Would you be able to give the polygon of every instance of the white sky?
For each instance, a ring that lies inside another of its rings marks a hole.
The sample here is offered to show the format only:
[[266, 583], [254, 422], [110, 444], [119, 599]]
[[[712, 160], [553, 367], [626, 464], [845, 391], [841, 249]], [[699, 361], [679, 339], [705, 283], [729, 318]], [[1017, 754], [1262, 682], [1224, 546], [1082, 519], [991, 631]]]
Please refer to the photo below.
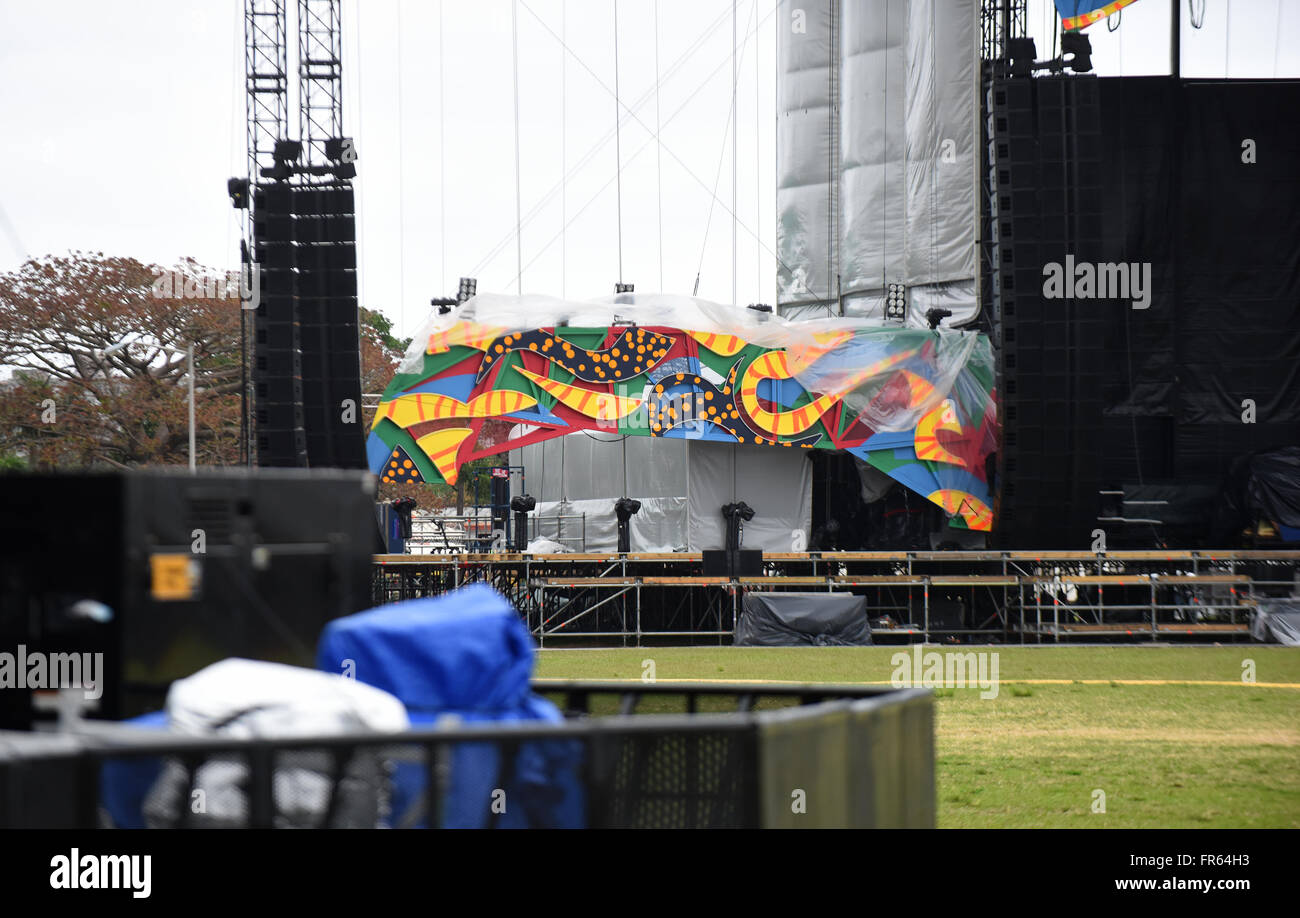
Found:
[[[245, 174], [242, 0], [0, 0], [0, 262], [0, 271], [16, 269], [24, 255], [89, 250], [167, 264], [189, 255], [220, 270], [238, 267], [239, 220], [225, 193], [226, 178]], [[362, 302], [391, 316], [407, 334], [426, 316], [430, 296], [453, 294], [459, 275], [476, 273], [480, 290], [515, 290], [515, 173], [510, 0], [344, 0], [345, 133], [357, 138]], [[619, 0], [619, 92], [625, 103], [647, 98], [622, 129], [622, 273], [639, 291], [690, 292], [704, 249], [700, 296], [732, 301], [731, 153], [726, 125], [731, 101], [731, 3], [726, 0], [658, 0], [659, 68], [662, 74], [703, 35], [697, 51], [660, 90], [662, 158], [655, 156], [655, 0]], [[585, 298], [611, 293], [618, 276], [618, 228], [615, 181], [614, 120], [614, 79], [614, 10], [609, 0], [520, 0], [518, 5], [523, 291]], [[774, 301], [774, 112], [776, 0], [737, 0], [740, 39], [762, 21], [739, 62], [736, 297], [741, 303]], [[1204, 29], [1191, 29], [1183, 0], [1184, 76], [1300, 77], [1300, 0], [1236, 0], [1208, 0]], [[1169, 0], [1141, 0], [1123, 12], [1120, 31], [1090, 28], [1098, 74], [1168, 73]], [[1051, 2], [1030, 0], [1029, 23], [1042, 59], [1050, 52]], [[594, 154], [547, 203], [542, 199], [593, 149]], [[564, 34], [571, 49], [562, 82], [562, 49], [545, 28]], [[718, 196], [705, 249], [704, 230], [716, 174]], [[662, 287], [660, 283], [659, 203], [663, 221]], [[439, 112], [441, 68], [445, 111]]]

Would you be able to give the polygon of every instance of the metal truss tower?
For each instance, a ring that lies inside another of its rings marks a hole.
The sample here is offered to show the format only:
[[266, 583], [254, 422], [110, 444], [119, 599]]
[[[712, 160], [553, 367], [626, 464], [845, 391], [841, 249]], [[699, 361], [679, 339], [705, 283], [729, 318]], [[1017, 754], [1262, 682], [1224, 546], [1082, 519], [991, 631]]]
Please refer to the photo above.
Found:
[[981, 59], [986, 66], [994, 62], [1005, 61], [1009, 56], [1008, 42], [1010, 38], [1027, 36], [1027, 0], [980, 0], [980, 19]]
[[[364, 467], [364, 438], [354, 414], [360, 409], [360, 390], [354, 178], [356, 154], [351, 138], [343, 137], [342, 30], [340, 0], [244, 0], [247, 178], [228, 183], [235, 206], [245, 210], [242, 262], [259, 280], [257, 300], [241, 318], [245, 358], [243, 442], [247, 462], [273, 466]], [[289, 123], [296, 107], [297, 124]]]
[[309, 166], [320, 166], [340, 161], [343, 151], [330, 147], [328, 142], [342, 137], [342, 40], [340, 0], [298, 0], [299, 108], [299, 132], [303, 147], [304, 163]]
[[263, 168], [273, 167], [275, 143], [287, 138], [288, 131], [289, 85], [286, 0], [245, 0], [245, 75], [246, 97], [248, 177], [251, 182], [257, 182]]

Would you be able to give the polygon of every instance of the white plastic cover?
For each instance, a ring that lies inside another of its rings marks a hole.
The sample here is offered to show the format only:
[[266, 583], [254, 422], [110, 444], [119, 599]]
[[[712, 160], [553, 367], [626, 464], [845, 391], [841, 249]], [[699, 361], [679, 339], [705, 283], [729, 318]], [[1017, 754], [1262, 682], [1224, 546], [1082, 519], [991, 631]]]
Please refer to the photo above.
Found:
[[[536, 517], [534, 525], [540, 537], [563, 545], [566, 551], [612, 552], [617, 550], [617, 522], [613, 507], [618, 495], [608, 497], [580, 500], [540, 502], [530, 517]], [[687, 497], [640, 497], [634, 490], [632, 496], [641, 501], [641, 509], [630, 521], [630, 547], [633, 552], [675, 552], [689, 550], [686, 539], [688, 515]], [[674, 443], [684, 453], [687, 447], [681, 440]]]
[[[803, 349], [820, 347], [819, 335], [881, 328], [879, 322], [864, 318], [830, 316], [824, 308], [810, 308], [808, 315], [794, 322], [788, 317], [729, 306], [694, 297], [669, 294], [626, 294], [586, 301], [571, 301], [543, 295], [515, 295], [481, 293], [444, 315], [432, 315], [414, 336], [397, 372], [419, 373], [430, 336], [451, 330], [461, 323], [476, 323], [498, 329], [500, 334], [554, 327], [594, 328], [629, 322], [641, 326], [659, 326], [738, 337], [747, 342], [769, 348]], [[797, 373], [795, 378], [804, 383], [804, 375]]]
[[[684, 496], [686, 492], [686, 458], [682, 441], [668, 438], [627, 437], [606, 433], [578, 432], [525, 446], [512, 453], [511, 464], [525, 466], [525, 489], [540, 503], [568, 500], [613, 499], [623, 496], [623, 460], [625, 449], [629, 496], [639, 498]], [[529, 425], [520, 425], [512, 431], [512, 440], [522, 437], [536, 429]]]
[[[978, 334], [941, 328], [933, 340], [904, 329], [883, 329], [871, 318], [813, 318], [801, 320], [722, 305], [693, 297], [664, 294], [623, 294], [607, 299], [579, 302], [538, 295], [480, 294], [445, 315], [433, 315], [415, 336], [398, 372], [413, 372], [420, 367], [429, 338], [465, 322], [496, 328], [500, 334], [550, 327], [603, 327], [622, 322], [736, 336], [752, 344], [794, 352], [819, 347], [819, 335], [870, 330], [795, 371], [793, 378], [807, 390], [819, 392], [844, 392], [843, 401], [877, 431], [905, 431], [947, 396], [959, 374], [977, 352]], [[562, 456], [552, 447], [527, 460], [530, 493], [539, 499], [623, 496], [623, 437], [585, 432], [566, 436]], [[646, 437], [627, 437], [628, 496], [678, 496], [686, 493], [685, 453], [673, 449], [673, 440]], [[893, 375], [888, 359], [928, 343], [936, 376], [930, 397], [904, 410], [893, 407], [884, 415], [876, 397]], [[876, 375], [859, 379], [861, 369], [874, 365], [885, 367]], [[511, 439], [518, 439], [532, 429], [521, 425], [512, 430]], [[560, 466], [566, 478], [563, 491], [557, 488]], [[536, 491], [531, 483], [533, 475], [545, 477]], [[641, 479], [634, 489], [633, 475]]]
[[911, 145], [905, 137], [905, 62], [909, 51], [908, 0], [867, 3], [849, 1], [842, 4], [841, 155], [841, 257], [842, 291], [847, 294], [865, 290], [883, 290], [887, 282], [901, 282], [904, 272], [905, 215], [907, 211], [906, 155]]
[[976, 3], [972, 0], [909, 0], [907, 7], [906, 93], [904, 131], [906, 146], [906, 232], [904, 238], [904, 282], [911, 287], [970, 279], [974, 276], [975, 205], [974, 162], [976, 130], [974, 104]]
[[[286, 738], [373, 730], [399, 732], [408, 728], [409, 720], [402, 702], [387, 692], [344, 676], [280, 664], [233, 658], [212, 665], [172, 685], [166, 701], [169, 731], [201, 736]], [[317, 827], [326, 814], [334, 782], [331, 762], [324, 752], [303, 751], [280, 755], [273, 780], [277, 827]], [[203, 792], [204, 811], [190, 816], [190, 825], [240, 826], [247, 820], [247, 764], [240, 758], [209, 757], [195, 772], [193, 789]], [[333, 826], [375, 827], [383, 820], [385, 801], [380, 762], [373, 755], [356, 754], [340, 780], [341, 788]], [[186, 769], [177, 761], [169, 760], [145, 800], [144, 811], [150, 826], [175, 825], [181, 807], [188, 807]]]
[[[845, 314], [883, 321], [883, 293], [888, 283], [908, 284], [912, 298], [908, 322], [919, 327], [936, 299], [954, 314], [944, 324], [957, 325], [974, 319], [976, 211], [974, 159], [977, 132], [974, 104], [976, 0], [845, 0], [840, 5], [838, 55], [829, 46], [828, 9], [785, 1], [782, 11], [788, 20], [795, 7], [809, 10], [808, 34], [779, 32], [777, 171], [778, 250], [786, 267], [779, 272], [778, 305], [791, 318], [808, 313], [790, 306], [835, 298], [835, 274], [839, 274]], [[838, 105], [812, 95], [815, 89], [831, 85], [828, 69], [839, 63]], [[823, 165], [835, 149], [827, 134], [838, 136], [839, 174]], [[838, 226], [838, 238], [828, 241], [825, 228]], [[823, 124], [814, 113], [828, 112], [832, 124]], [[811, 293], [796, 282], [811, 277]], [[824, 212], [838, 203], [838, 214]]]
[[193, 735], [210, 735], [219, 731], [223, 736], [280, 738], [368, 730], [401, 731], [408, 727], [408, 719], [403, 704], [389, 693], [359, 681], [324, 672], [277, 663], [232, 658], [211, 665], [171, 685], [165, 706], [170, 731]]
[[811, 526], [812, 464], [806, 451], [771, 449], [759, 446], [742, 446], [696, 440], [690, 443], [688, 540], [692, 551], [725, 548], [726, 525], [720, 509], [726, 504], [742, 500], [755, 510], [755, 518], [743, 524], [741, 548], [773, 552], [793, 551], [797, 532], [802, 532], [802, 544], [806, 546]]
[[831, 0], [783, 0], [778, 15], [777, 148], [777, 249], [779, 260], [793, 270], [778, 269], [778, 300], [779, 304], [829, 301], [837, 297], [831, 224], [839, 165], [833, 157], [834, 132], [838, 129], [833, 109], [839, 99], [832, 99], [834, 59]]
[[[720, 507], [741, 499], [756, 510], [756, 518], [745, 524], [743, 546], [768, 551], [790, 551], [797, 529], [806, 541], [811, 527], [811, 467], [807, 452], [674, 439], [628, 437], [628, 495], [642, 502], [641, 510], [630, 521], [630, 547], [633, 552], [697, 551], [725, 546], [725, 530]], [[564, 544], [568, 550], [616, 551], [617, 525], [612, 503], [622, 495], [621, 471], [623, 442], [590, 439], [579, 433], [512, 450], [511, 464], [524, 465], [528, 492], [539, 499], [529, 533]], [[560, 500], [556, 491], [562, 446], [568, 500]], [[555, 444], [546, 454], [547, 491], [540, 495], [542, 447]], [[656, 457], [651, 467], [643, 463], [650, 453]], [[654, 444], [654, 450], [635, 449], [642, 444]]]

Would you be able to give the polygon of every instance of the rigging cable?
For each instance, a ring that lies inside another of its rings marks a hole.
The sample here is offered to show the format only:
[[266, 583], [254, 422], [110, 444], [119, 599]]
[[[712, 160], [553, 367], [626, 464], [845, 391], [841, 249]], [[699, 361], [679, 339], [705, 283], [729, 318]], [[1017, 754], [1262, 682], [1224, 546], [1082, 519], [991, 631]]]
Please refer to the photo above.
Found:
[[522, 228], [521, 209], [521, 182], [520, 149], [518, 68], [517, 9], [517, 0], [512, 1], [512, 51], [514, 118], [515, 183], [516, 211], [516, 244], [518, 273], [516, 279], [517, 293], [522, 296], [522, 255], [521, 232]]
[[[558, 193], [563, 190], [565, 178], [573, 177], [592, 161], [608, 142], [614, 138], [614, 130], [610, 129], [596, 142], [587, 151], [577, 163], [566, 170], [561, 181], [554, 184], [540, 200], [533, 206], [525, 217], [524, 222], [529, 224], [544, 211]], [[667, 82], [694, 56], [725, 20], [725, 10], [700, 33], [663, 76], [661, 82]], [[508, 246], [515, 236], [512, 227], [472, 269], [469, 275], [477, 276]], [[582, 63], [569, 47], [566, 40], [557, 35], [525, 2], [524, 7], [560, 45], [566, 56], [571, 55]], [[654, 89], [649, 89], [630, 106], [624, 105], [623, 121], [634, 117], [634, 111], [646, 105]], [[610, 90], [584, 62], [583, 67], [597, 80], [602, 89]]]
[[1273, 78], [1277, 79], [1278, 61], [1280, 54], [1280, 40], [1282, 32], [1282, 0], [1278, 0], [1277, 22], [1275, 28], [1275, 48], [1273, 68]]
[[[622, 163], [621, 158], [621, 115], [619, 89], [619, 73], [617, 0], [611, 0], [614, 11], [615, 121], [616, 151], [617, 166], [616, 173], [618, 211], [617, 209], [618, 229], [618, 274], [619, 284], [623, 283], [622, 240], [621, 184]], [[622, 497], [627, 498], [627, 438], [624, 434], [621, 443], [622, 475]], [[659, 134], [656, 129], [656, 141]], [[656, 101], [659, 95], [656, 90]]]
[[657, 185], [659, 280], [659, 291], [664, 290], [663, 254], [663, 222], [662, 199], [662, 148], [660, 136], [661, 128], [659, 54], [659, 0], [654, 1], [654, 22], [655, 34], [654, 47], [656, 128], [655, 132], [657, 152], [656, 159]]
[[[761, 203], [761, 45], [760, 35], [756, 29], [755, 40], [755, 130], [754, 134], [755, 160], [755, 214], [756, 230], [760, 237], [762, 232]], [[762, 268], [761, 249], [756, 242], [755, 251], [756, 287], [754, 303], [762, 302]], [[757, 9], [758, 0], [754, 0], [754, 8]]]
[[1230, 7], [1225, 2], [1225, 51], [1224, 74], [1224, 79], [1228, 79], [1230, 68]]
[[614, 39], [613, 43], [614, 57], [614, 83], [616, 162], [617, 235], [618, 255], [618, 279], [620, 286], [623, 281], [621, 194], [621, 172], [622, 168], [621, 151], [621, 115], [619, 91], [619, 56], [617, 0], [611, 0], [613, 8]]
[[403, 329], [407, 328], [405, 318], [406, 308], [405, 285], [405, 260], [404, 177], [404, 128], [403, 105], [402, 0], [398, 0], [396, 5], [397, 13], [397, 71], [398, 93], [398, 160], [399, 172], [398, 193], [399, 215], [399, 308]]
[[[663, 148], [685, 173], [711, 196], [713, 200], [727, 209], [727, 205], [716, 195], [716, 184], [713, 189], [691, 169], [689, 165], [666, 144]], [[697, 87], [667, 120], [664, 125], [670, 124], [707, 85], [710, 80], [727, 64], [724, 58], [709, 74], [697, 83]], [[565, 44], [565, 49], [583, 68], [603, 90], [612, 95], [610, 87], [601, 80], [598, 74]], [[646, 132], [650, 139], [629, 158], [630, 163], [653, 142], [653, 131], [625, 104], [624, 109]], [[569, 221], [569, 226], [608, 188], [615, 182], [612, 176]], [[759, 241], [764, 250], [776, 260], [778, 267], [792, 274], [794, 270], [772, 249]], [[559, 36], [523, 2], [523, 6], [553, 38], [559, 41]], [[541, 251], [548, 249], [559, 237], [558, 232]], [[753, 236], [759, 237], [742, 221], [740, 226]], [[765, 16], [763, 21], [771, 17], [776, 11], [776, 7]], [[527, 265], [533, 264], [541, 254], [540, 251]], [[725, 142], [721, 151], [725, 154]]]
[[[887, 207], [881, 207], [881, 227], [882, 233], [881, 242], [882, 262], [881, 285], [887, 295], [889, 289], [888, 266], [888, 260]], [[883, 83], [881, 123], [888, 124], [888, 78]], [[889, 187], [887, 179], [888, 171], [888, 155], [882, 157], [882, 184], [883, 194], [887, 196]], [[889, 5], [886, 5], [885, 11], [884, 34], [889, 35]], [[903, 301], [904, 317], [907, 310], [907, 298], [904, 294]], [[883, 314], [888, 318], [887, 299]], [[904, 221], [904, 233], [907, 225]], [[832, 243], [828, 238], [828, 247]], [[828, 278], [828, 288], [830, 283], [830, 278]]]
[[[666, 146], [662, 147], [688, 176], [702, 188], [709, 192], [709, 185], [694, 172], [687, 163], [670, 148]], [[613, 91], [588, 64], [577, 55], [565, 43], [564, 48], [587, 72], [602, 90], [612, 95]], [[653, 137], [653, 131], [636, 113], [635, 109], [624, 103], [620, 106], [647, 134]], [[559, 37], [549, 25], [530, 8], [525, 0], [520, 0], [521, 5], [529, 12], [545, 31], [558, 41]], [[764, 245], [764, 249], [777, 258], [778, 264], [787, 270], [792, 271], [770, 248]], [[774, 7], [761, 21], [765, 21], [777, 12], [778, 7]], [[743, 223], [739, 225], [752, 235], [755, 235], [749, 227]], [[721, 64], [706, 79], [710, 78], [721, 68]], [[746, 45], [749, 37], [755, 33], [746, 33]], [[715, 199], [722, 203], [720, 199], [714, 194]], [[734, 214], [734, 210], [728, 209], [730, 213]], [[726, 203], [721, 206], [727, 208]], [[645, 96], [650, 96], [648, 91]], [[697, 93], [692, 93], [691, 98]]]
[[[561, 50], [561, 178], [560, 182], [561, 210], [561, 299], [567, 296], [567, 121], [567, 55]], [[567, 0], [561, 0], [561, 32], [562, 38], [567, 35]]]
[[446, 245], [445, 214], [446, 210], [445, 173], [445, 103], [444, 80], [444, 1], [439, 0], [438, 13], [438, 76], [439, 98], [438, 106], [439, 112], [439, 160], [440, 172], [439, 199], [440, 221], [440, 247], [441, 255], [440, 278], [441, 289], [444, 293], [448, 290], [446, 270]]
[[[357, 278], [359, 301], [363, 304], [368, 302], [365, 293], [365, 283], [366, 273], [364, 269], [363, 256], [364, 249], [362, 241], [365, 237], [364, 226], [364, 183], [358, 183], [355, 187], [355, 204], [356, 208], [355, 221], [356, 228]], [[363, 118], [362, 68], [360, 66], [362, 43], [360, 34], [361, 8], [358, 2], [357, 7], [356, 24], [352, 30], [356, 40], [356, 62], [353, 66], [356, 76], [356, 104], [357, 142], [360, 143], [364, 137]]]
[[731, 120], [732, 178], [732, 244], [731, 248], [732, 274], [732, 294], [731, 301], [734, 306], [738, 298], [737, 293], [737, 225], [738, 219], [736, 213], [738, 184], [737, 179], [738, 153], [737, 141], [738, 133], [738, 119], [736, 112], [738, 80], [737, 57], [737, 0], [732, 0], [732, 49], [731, 53], [732, 71], [732, 106], [733, 116]]
[[[725, 158], [727, 133], [731, 130], [736, 116], [736, 95], [733, 82], [733, 92], [727, 122], [724, 126], [724, 130], [718, 163], [715, 172], [715, 180], [710, 193], [711, 198], [696, 276], [693, 288], [692, 296], [698, 296], [703, 263], [707, 249], [707, 242], [711, 226], [711, 220], [715, 205], [719, 200], [717, 196], [717, 190], [723, 162]], [[748, 45], [748, 25], [745, 45], [741, 49], [742, 56]], [[733, 262], [733, 301], [735, 297], [734, 284], [734, 259]], [[761, 239], [758, 235], [754, 234], [761, 246]], [[761, 23], [755, 29], [755, 36]], [[755, 11], [751, 8], [751, 17]], [[733, 64], [733, 75], [736, 70]], [[734, 206], [732, 212], [734, 218]]]

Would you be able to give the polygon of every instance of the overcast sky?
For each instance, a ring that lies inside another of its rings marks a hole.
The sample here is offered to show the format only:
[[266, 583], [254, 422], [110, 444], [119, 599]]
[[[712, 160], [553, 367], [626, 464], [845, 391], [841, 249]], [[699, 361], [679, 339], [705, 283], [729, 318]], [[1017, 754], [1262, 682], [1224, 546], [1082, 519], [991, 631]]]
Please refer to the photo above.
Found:
[[[0, 270], [14, 270], [25, 256], [88, 249], [167, 265], [186, 255], [219, 269], [237, 268], [240, 225], [224, 190], [227, 177], [245, 174], [242, 0], [0, 0]], [[362, 303], [385, 311], [408, 334], [424, 319], [431, 296], [453, 293], [459, 275], [476, 274], [481, 290], [514, 291], [516, 282], [512, 0], [344, 0], [345, 133], [357, 138]], [[622, 276], [639, 290], [689, 293], [703, 261], [699, 295], [726, 303], [732, 300], [731, 154], [727, 124], [731, 100], [732, 3], [723, 0], [618, 0], [618, 89], [637, 114], [622, 125]], [[607, 0], [518, 0], [523, 291], [586, 298], [610, 293], [619, 273], [613, 4]], [[775, 27], [785, 21], [774, 0], [738, 1], [739, 63], [738, 100], [736, 298], [741, 303], [774, 301], [774, 149]], [[1183, 0], [1184, 76], [1300, 77], [1300, 0], [1237, 0], [1207, 0], [1203, 29], [1187, 26], [1188, 0]], [[1117, 32], [1091, 27], [1095, 64], [1100, 75], [1168, 73], [1169, 0], [1141, 0], [1124, 11]], [[1030, 27], [1047, 57], [1053, 14], [1048, 0], [1030, 0]], [[705, 239], [715, 180], [719, 200]], [[660, 91], [655, 95], [657, 7]]]

